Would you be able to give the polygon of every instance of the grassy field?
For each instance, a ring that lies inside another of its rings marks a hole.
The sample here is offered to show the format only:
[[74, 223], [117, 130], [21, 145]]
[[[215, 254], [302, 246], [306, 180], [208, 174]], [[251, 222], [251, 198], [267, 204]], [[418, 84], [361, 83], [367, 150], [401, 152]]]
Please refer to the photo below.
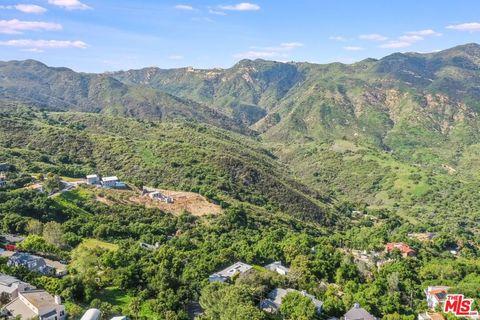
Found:
[[98, 247], [113, 251], [117, 251], [119, 249], [118, 245], [110, 243], [95, 239], [91, 238], [86, 238], [88, 239], [84, 239], [81, 245], [85, 246], [89, 248], [93, 248]]

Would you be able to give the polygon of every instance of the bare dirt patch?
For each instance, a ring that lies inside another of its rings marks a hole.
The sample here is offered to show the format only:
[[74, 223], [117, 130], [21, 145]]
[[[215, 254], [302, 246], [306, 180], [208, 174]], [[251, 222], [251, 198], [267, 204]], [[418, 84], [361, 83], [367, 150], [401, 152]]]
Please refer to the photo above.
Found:
[[148, 195], [142, 196], [139, 195], [130, 197], [130, 201], [144, 205], [147, 207], [155, 207], [167, 212], [174, 214], [179, 214], [185, 211], [187, 211], [196, 216], [202, 216], [210, 214], [219, 214], [223, 212], [220, 206], [210, 202], [204, 197], [196, 193], [158, 189], [158, 191], [165, 195], [173, 198], [174, 202], [172, 203], [166, 203], [155, 199], [151, 199]]

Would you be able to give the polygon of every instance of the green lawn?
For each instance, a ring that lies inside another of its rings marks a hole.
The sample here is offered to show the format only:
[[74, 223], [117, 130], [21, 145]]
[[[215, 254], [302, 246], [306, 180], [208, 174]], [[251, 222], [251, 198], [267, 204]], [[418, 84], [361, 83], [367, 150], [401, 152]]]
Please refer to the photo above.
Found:
[[91, 238], [88, 238], [84, 239], [81, 245], [85, 246], [89, 248], [93, 248], [98, 247], [113, 251], [117, 251], [119, 249], [118, 245], [110, 243], [95, 239]]

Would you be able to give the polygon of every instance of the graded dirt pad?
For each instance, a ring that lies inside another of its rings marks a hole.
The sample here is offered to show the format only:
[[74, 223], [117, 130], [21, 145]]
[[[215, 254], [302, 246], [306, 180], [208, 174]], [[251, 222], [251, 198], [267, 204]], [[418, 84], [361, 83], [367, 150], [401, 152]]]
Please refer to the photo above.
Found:
[[210, 214], [219, 214], [223, 212], [220, 206], [210, 202], [204, 197], [196, 193], [188, 192], [166, 190], [158, 189], [158, 191], [165, 195], [173, 198], [174, 202], [172, 203], [166, 203], [155, 199], [151, 199], [148, 195], [142, 196], [138, 195], [130, 198], [132, 202], [143, 204], [148, 207], [157, 207], [163, 211], [178, 215], [184, 211], [187, 211], [196, 216], [202, 216]]

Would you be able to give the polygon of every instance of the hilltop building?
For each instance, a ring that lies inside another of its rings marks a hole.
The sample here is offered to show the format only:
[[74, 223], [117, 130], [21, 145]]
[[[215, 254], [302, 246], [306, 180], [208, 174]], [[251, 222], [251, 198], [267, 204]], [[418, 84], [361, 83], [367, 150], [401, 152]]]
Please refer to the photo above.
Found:
[[86, 183], [89, 185], [96, 185], [100, 183], [100, 180], [98, 175], [96, 174], [86, 175]]

